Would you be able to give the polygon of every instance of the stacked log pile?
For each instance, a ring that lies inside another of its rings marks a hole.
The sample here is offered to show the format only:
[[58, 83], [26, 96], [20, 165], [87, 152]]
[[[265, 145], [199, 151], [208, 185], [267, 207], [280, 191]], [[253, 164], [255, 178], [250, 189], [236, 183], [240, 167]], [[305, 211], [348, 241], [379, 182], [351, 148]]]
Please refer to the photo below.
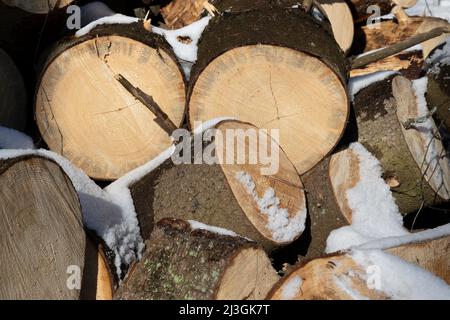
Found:
[[[392, 291], [389, 286], [410, 281], [406, 276], [389, 284], [381, 279], [372, 286], [373, 264], [393, 278], [401, 268], [408, 268], [433, 285], [437, 298], [450, 291], [449, 217], [433, 225], [434, 230], [414, 230], [415, 219], [439, 212], [450, 215], [450, 79], [449, 21], [432, 17], [409, 17], [403, 9], [415, 6], [416, 0], [276, 0], [169, 0], [106, 1], [100, 5], [87, 1], [26, 1], [0, 0], [0, 17], [10, 15], [26, 22], [9, 27], [25, 34], [17, 39], [0, 30], [0, 145], [15, 129], [31, 135], [42, 150], [0, 150], [0, 299], [222, 299], [398, 299], [421, 296], [418, 292]], [[87, 5], [81, 9], [83, 29], [70, 31], [64, 23], [74, 11], [66, 11], [69, 5]], [[131, 226], [139, 229], [136, 248], [120, 244]], [[376, 5], [382, 15], [393, 13], [375, 28], [367, 24]], [[100, 221], [107, 210], [120, 212], [113, 231], [106, 231], [114, 219]], [[411, 230], [405, 229], [402, 215], [416, 215]], [[243, 135], [232, 137], [233, 146], [220, 140], [231, 132]], [[276, 161], [276, 171], [267, 173], [272, 164], [268, 160]], [[252, 157], [266, 151], [266, 159]]]

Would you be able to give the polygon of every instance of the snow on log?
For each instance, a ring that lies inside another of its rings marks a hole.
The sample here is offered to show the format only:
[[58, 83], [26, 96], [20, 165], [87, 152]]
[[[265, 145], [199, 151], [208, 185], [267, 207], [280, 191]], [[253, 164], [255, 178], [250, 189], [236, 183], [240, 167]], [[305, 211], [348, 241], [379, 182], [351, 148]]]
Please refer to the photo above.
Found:
[[137, 94], [125, 88], [119, 78], [127, 80], [131, 87], [141, 89], [139, 97], [153, 102], [166, 114], [168, 119], [177, 126], [181, 125], [185, 108], [185, 87], [183, 73], [171, 48], [161, 36], [146, 30], [140, 22], [129, 24], [107, 24], [98, 26], [87, 34], [71, 38], [58, 44], [49, 57], [41, 75], [36, 96], [35, 107], [36, 118], [41, 134], [51, 150], [63, 155], [93, 178], [104, 180], [114, 180], [154, 158], [172, 144], [166, 128], [157, 119], [153, 111], [139, 99]]
[[[231, 230], [257, 242], [269, 250], [291, 243], [301, 235], [305, 227], [306, 213], [306, 202], [302, 183], [292, 164], [277, 143], [269, 135], [259, 132], [252, 139], [247, 136], [243, 139], [233, 138], [245, 151], [245, 162], [238, 162], [238, 153], [234, 153], [235, 161], [231, 164], [225, 160], [209, 164], [203, 162], [195, 164], [195, 156], [188, 155], [186, 161], [180, 164], [175, 164], [172, 156], [157, 168], [136, 181], [130, 188], [142, 233], [144, 239], [148, 239], [153, 228], [154, 223], [166, 217], [197, 221]], [[259, 159], [255, 162], [250, 162], [251, 154], [259, 154], [257, 149], [266, 140], [268, 148], [279, 155], [279, 169], [274, 175], [263, 175], [262, 173], [268, 166]], [[252, 125], [235, 121], [224, 121], [215, 126], [215, 138], [219, 130], [223, 138], [228, 130], [240, 130], [244, 133], [257, 130]], [[222, 144], [216, 142], [208, 144], [208, 150], [222, 150]], [[229, 150], [227, 145], [223, 152], [224, 158]], [[194, 143], [192, 149], [195, 153], [196, 147]], [[254, 143], [250, 144], [251, 139]]]
[[449, 246], [450, 236], [440, 238], [417, 243], [413, 242], [397, 247], [384, 250], [364, 249], [355, 249], [349, 252], [326, 256], [294, 267], [291, 272], [280, 280], [268, 296], [269, 299], [280, 300], [335, 299], [340, 300], [419, 299], [450, 299], [449, 272], [449, 256], [440, 254]]
[[[416, 128], [407, 126], [411, 120], [426, 115], [420, 106], [423, 102], [424, 97], [419, 93], [414, 92], [411, 82], [405, 78], [398, 76], [393, 82], [393, 77], [371, 84], [355, 95], [354, 107], [358, 128], [359, 142], [380, 161], [384, 179], [390, 186], [397, 204], [402, 214], [417, 212], [423, 206], [435, 205], [443, 203], [449, 200], [448, 187], [448, 158], [437, 159], [443, 155], [442, 141], [435, 139], [432, 135], [434, 124], [431, 119], [425, 119], [426, 123], [418, 124]], [[342, 170], [346, 172], [353, 171], [354, 166], [359, 162], [357, 157], [339, 157], [334, 160], [335, 172]]]
[[0, 295], [1, 299], [82, 299], [111, 298], [111, 278], [105, 269], [106, 265], [96, 248], [86, 235], [83, 227], [80, 203], [76, 192], [71, 182], [59, 165], [52, 161], [39, 156], [29, 155], [0, 161], [0, 228], [5, 231], [0, 239], [0, 276], [1, 280]]
[[262, 128], [280, 128], [280, 144], [300, 174], [305, 173], [330, 153], [342, 136], [349, 113], [349, 104], [346, 89], [347, 62], [342, 52], [326, 30], [312, 17], [300, 10], [273, 9], [266, 14], [254, 11], [227, 14], [211, 20], [200, 41], [198, 60], [192, 71], [189, 92], [189, 123], [192, 128], [195, 121], [203, 121], [222, 116], [233, 116]]
[[146, 242], [147, 248], [141, 261], [134, 266], [115, 295], [115, 299], [146, 300], [150, 299], [155, 300], [183, 299], [208, 300], [215, 299], [222, 300], [263, 299], [279, 278], [265, 252], [254, 243], [241, 237], [233, 236], [228, 232], [214, 228], [209, 229], [204, 226], [199, 229], [196, 223], [173, 219], [164, 219], [155, 226], [150, 238]]
[[31, 0], [33, 1], [27, 0], [0, 0], [5, 4], [9, 6], [16, 7], [31, 13], [38, 14], [46, 14], [55, 9], [63, 8], [75, 1], [73, 0]]
[[23, 79], [19, 71], [14, 63], [7, 53], [0, 48], [0, 126], [2, 126], [18, 130], [24, 130], [27, 118], [27, 104], [27, 93]]

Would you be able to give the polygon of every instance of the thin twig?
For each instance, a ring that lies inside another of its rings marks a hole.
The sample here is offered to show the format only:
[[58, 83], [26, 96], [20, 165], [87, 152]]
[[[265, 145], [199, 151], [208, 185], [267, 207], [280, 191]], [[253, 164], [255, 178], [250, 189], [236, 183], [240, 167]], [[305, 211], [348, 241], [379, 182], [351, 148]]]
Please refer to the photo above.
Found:
[[172, 122], [168, 116], [160, 107], [155, 101], [152, 96], [148, 95], [140, 89], [132, 85], [125, 77], [120, 74], [116, 74], [115, 78], [129, 93], [146, 106], [156, 117], [155, 121], [170, 137], [174, 131], [179, 128]]

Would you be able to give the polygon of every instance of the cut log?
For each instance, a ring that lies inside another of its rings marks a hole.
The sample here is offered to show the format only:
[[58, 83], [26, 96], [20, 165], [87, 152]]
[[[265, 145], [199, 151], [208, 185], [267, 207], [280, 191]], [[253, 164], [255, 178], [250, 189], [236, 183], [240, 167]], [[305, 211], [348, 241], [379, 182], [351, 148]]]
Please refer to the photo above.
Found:
[[[409, 17], [406, 21], [390, 20], [382, 21], [379, 27], [375, 28], [371, 28], [368, 26], [363, 26], [362, 29], [363, 38], [360, 38], [355, 41], [361, 41], [365, 43], [364, 51], [366, 52], [383, 48], [390, 46], [419, 34], [422, 34], [437, 28], [449, 26], [448, 20], [432, 17]], [[443, 42], [444, 42], [448, 34], [441, 35], [442, 36], [426, 41], [421, 44], [423, 48], [424, 56], [426, 59], [432, 51]]]
[[436, 111], [434, 114], [434, 118], [437, 126], [443, 128], [448, 133], [450, 133], [450, 65], [445, 63], [438, 63], [430, 69], [427, 75], [428, 77], [428, 86], [426, 99], [431, 112], [436, 107]]
[[183, 299], [208, 300], [215, 299], [222, 300], [263, 299], [271, 288], [278, 280], [278, 276], [264, 251], [257, 247], [255, 243], [215, 228], [206, 227], [211, 231], [196, 228], [197, 224], [175, 219], [164, 219], [158, 223], [152, 234], [150, 239], [146, 242], [147, 248], [141, 261], [134, 266], [128, 275], [124, 283], [117, 292], [114, 299], [149, 300], [179, 300]]
[[70, 180], [55, 162], [36, 156], [24, 156], [0, 161], [0, 226], [3, 231], [0, 236], [0, 283], [0, 299], [95, 299], [97, 286], [99, 273], [97, 249], [87, 238], [83, 228], [81, 208], [78, 197]]
[[[393, 84], [391, 78], [374, 84], [360, 91], [355, 97], [354, 105], [358, 126], [359, 141], [379, 160], [384, 171], [384, 178], [390, 186], [400, 211], [405, 214], [415, 212], [426, 206], [444, 203], [449, 200], [449, 159], [445, 157], [439, 160], [430, 154], [435, 151], [439, 154], [443, 153], [442, 141], [435, 139], [430, 139], [426, 132], [421, 132], [413, 128], [406, 130], [404, 124], [411, 118], [417, 118], [417, 108], [416, 97], [411, 87], [411, 82], [403, 77], [396, 78]], [[352, 175], [358, 167], [359, 159], [351, 150], [347, 150], [333, 156], [330, 166], [330, 170], [335, 177], [334, 186], [336, 197], [344, 214], [351, 223], [345, 192], [354, 185]]]
[[2, 126], [18, 130], [23, 131], [25, 127], [27, 118], [27, 93], [23, 79], [19, 71], [9, 56], [0, 48], [0, 126]]
[[124, 87], [117, 79], [120, 74], [157, 104], [161, 110], [167, 114], [170, 120], [178, 126], [182, 125], [185, 106], [185, 86], [182, 71], [170, 47], [163, 38], [144, 29], [141, 22], [129, 25], [106, 25], [98, 27], [85, 36], [71, 38], [58, 44], [48, 59], [42, 73], [38, 87], [35, 105], [36, 119], [42, 136], [52, 150], [66, 157], [92, 177], [101, 180], [113, 180], [133, 169], [147, 162], [171, 145], [170, 138], [164, 127], [160, 125], [152, 111]]
[[366, 22], [369, 17], [376, 13], [376, 12], [368, 9], [372, 6], [377, 6], [380, 11], [380, 17], [389, 14], [396, 5], [402, 8], [410, 8], [417, 4], [417, 0], [351, 0], [349, 5], [352, 10], [355, 19], [355, 23], [359, 23]]
[[4, 3], [9, 6], [16, 7], [31, 13], [38, 14], [46, 14], [54, 9], [58, 9], [63, 8], [75, 1], [73, 0], [35, 0], [31, 1], [27, 0], [0, 0]]
[[300, 10], [274, 9], [267, 15], [252, 11], [233, 14], [227, 14], [212, 20], [204, 32], [199, 47], [199, 57], [191, 75], [189, 110], [189, 121], [191, 128], [195, 121], [203, 121], [222, 116], [234, 116], [251, 123], [260, 128], [279, 128], [281, 146], [300, 174], [305, 173], [322, 160], [335, 146], [340, 139], [346, 124], [349, 111], [346, 87], [347, 63], [340, 49], [325, 29], [308, 15]]
[[[391, 299], [387, 294], [369, 287], [368, 277], [372, 273], [353, 259], [351, 255], [342, 253], [327, 256], [304, 263], [296, 265], [289, 274], [282, 278], [268, 295], [268, 299], [281, 300], [337, 299], [342, 300], [367, 298], [372, 300]], [[387, 253], [396, 256], [433, 274], [449, 284], [450, 270], [450, 262], [449, 255], [441, 253], [447, 251], [450, 243], [450, 236], [419, 242], [412, 241], [400, 246], [382, 249]]]
[[[242, 139], [236, 138], [238, 150], [245, 150], [245, 162], [234, 161], [234, 165], [222, 160], [219, 164], [174, 164], [173, 159], [168, 159], [158, 168], [130, 187], [143, 238], [148, 239], [155, 222], [167, 217], [198, 221], [230, 230], [257, 242], [268, 250], [291, 243], [302, 234], [306, 217], [306, 202], [302, 184], [291, 162], [271, 137], [265, 134], [258, 136], [255, 126], [233, 121], [226, 121], [218, 124], [214, 135], [216, 142], [207, 146], [209, 150], [215, 148], [220, 151], [223, 139], [219, 139], [218, 132], [225, 138], [227, 132], [239, 130], [250, 135]], [[259, 158], [255, 165], [249, 161], [252, 153], [258, 154], [258, 144], [267, 140], [267, 145], [279, 155], [279, 171], [272, 175], [262, 175], [264, 166]], [[255, 132], [255, 139], [250, 138], [252, 132]], [[226, 143], [231, 142], [227, 138]], [[250, 144], [251, 139], [254, 143]]]

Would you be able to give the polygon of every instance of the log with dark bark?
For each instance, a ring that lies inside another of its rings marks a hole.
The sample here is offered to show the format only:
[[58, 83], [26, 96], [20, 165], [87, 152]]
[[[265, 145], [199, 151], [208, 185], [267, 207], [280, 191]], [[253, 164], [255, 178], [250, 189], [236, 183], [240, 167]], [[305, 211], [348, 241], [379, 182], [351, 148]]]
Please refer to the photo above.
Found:
[[111, 280], [96, 246], [88, 239], [83, 228], [81, 210], [79, 200], [72, 183], [60, 167], [54, 162], [38, 156], [23, 156], [0, 161], [0, 226], [3, 231], [0, 237], [1, 248], [0, 253], [0, 298], [6, 299], [106, 299], [112, 296]]
[[35, 113], [40, 132], [50, 149], [66, 157], [92, 177], [101, 180], [113, 180], [150, 160], [167, 148], [171, 143], [169, 135], [159, 121], [155, 121], [156, 115], [136, 96], [118, 81], [119, 75], [137, 88], [158, 106], [176, 126], [180, 126], [183, 121], [185, 106], [185, 91], [184, 76], [172, 49], [162, 37], [146, 30], [141, 22], [129, 25], [111, 25], [99, 26], [86, 35], [63, 40], [55, 46], [47, 59], [41, 75], [35, 100]]
[[211, 21], [204, 32], [199, 45], [199, 55], [198, 60], [192, 71], [189, 92], [189, 124], [221, 116], [236, 116], [261, 128], [279, 128], [281, 146], [300, 174], [309, 170], [331, 152], [343, 134], [349, 112], [346, 81], [348, 71], [346, 59], [336, 43], [322, 25], [301, 10], [275, 9], [266, 14], [254, 11], [235, 13], [227, 13]]
[[[323, 300], [328, 299], [347, 300], [360, 299], [362, 296], [372, 300], [393, 299], [389, 294], [369, 287], [366, 277], [371, 274], [367, 269], [359, 264], [351, 255], [344, 253], [330, 255], [296, 265], [290, 272], [277, 283], [267, 297], [274, 300], [305, 300], [316, 299]], [[447, 249], [450, 243], [450, 236], [418, 242], [413, 240], [397, 247], [383, 248], [386, 253], [398, 257], [411, 264], [422, 268], [439, 277], [448, 283], [450, 274], [448, 266], [450, 262], [449, 256], [440, 254]]]
[[437, 62], [433, 65], [427, 73], [428, 79], [428, 86], [426, 100], [431, 113], [436, 107], [436, 111], [434, 114], [434, 118], [438, 127], [442, 127], [446, 132], [448, 134], [450, 134], [450, 64]]
[[[403, 77], [391, 78], [376, 83], [360, 91], [355, 97], [354, 107], [358, 126], [359, 141], [379, 160], [384, 171], [385, 179], [389, 184], [401, 212], [405, 214], [419, 211], [425, 206], [434, 205], [447, 202], [450, 197], [449, 193], [450, 187], [449, 163], [443, 148], [442, 142], [438, 137], [431, 139], [427, 135], [426, 129], [408, 128], [405, 124], [411, 119], [418, 118], [418, 107], [415, 93], [412, 88], [410, 81]], [[333, 171], [347, 173], [344, 185], [351, 185], [350, 176], [358, 165], [358, 159], [348, 150], [335, 156], [332, 162]], [[437, 152], [438, 156], [432, 156], [433, 152]], [[345, 201], [341, 204], [341, 208], [345, 207]]]
[[142, 259], [132, 268], [124, 282], [115, 295], [115, 299], [148, 300], [177, 300], [184, 299], [207, 300], [216, 299], [220, 300], [263, 299], [271, 288], [278, 280], [278, 276], [264, 251], [248, 240], [236, 236], [216, 233], [214, 229], [211, 231], [199, 229], [195, 224], [182, 220], [164, 219], [157, 224], [149, 239], [146, 243], [147, 247]]
[[[303, 231], [306, 217], [306, 202], [302, 184], [293, 166], [284, 153], [270, 136], [265, 135], [254, 138], [236, 139], [240, 148], [245, 147], [245, 161], [233, 164], [174, 164], [173, 159], [168, 159], [158, 168], [130, 187], [143, 238], [148, 239], [153, 228], [153, 223], [167, 217], [198, 221], [230, 230], [257, 242], [268, 250], [289, 244], [300, 236]], [[259, 159], [256, 165], [249, 161], [250, 154], [257, 151], [258, 146], [265, 139], [269, 148], [277, 148], [279, 152], [279, 171], [272, 175], [262, 175], [261, 169], [265, 167]], [[246, 133], [257, 129], [251, 125], [233, 121], [226, 121], [215, 126], [224, 138], [227, 130], [241, 130]], [[218, 141], [208, 145], [210, 151], [214, 148], [221, 149]], [[249, 144], [252, 139], [256, 144]], [[263, 197], [266, 201], [264, 205]]]
[[24, 130], [27, 118], [27, 94], [23, 78], [21, 74], [14, 63], [6, 52], [0, 49], [0, 126], [11, 128], [21, 131]]
[[298, 10], [307, 11], [311, 11], [316, 16], [321, 16], [322, 20], [328, 20], [336, 40], [341, 47], [343, 51], [348, 52], [353, 42], [354, 29], [353, 20], [350, 9], [345, 1], [341, 0], [323, 0], [315, 2], [309, 1], [287, 0], [278, 0], [274, 1], [262, 0], [213, 0], [209, 1], [203, 0], [174, 0], [160, 10], [169, 28], [179, 28], [187, 25], [199, 19], [202, 13], [207, 11], [212, 15], [220, 14], [226, 12], [231, 12], [235, 13], [249, 11], [259, 11], [263, 14], [270, 13], [271, 10], [278, 8], [291, 8], [296, 6]]

